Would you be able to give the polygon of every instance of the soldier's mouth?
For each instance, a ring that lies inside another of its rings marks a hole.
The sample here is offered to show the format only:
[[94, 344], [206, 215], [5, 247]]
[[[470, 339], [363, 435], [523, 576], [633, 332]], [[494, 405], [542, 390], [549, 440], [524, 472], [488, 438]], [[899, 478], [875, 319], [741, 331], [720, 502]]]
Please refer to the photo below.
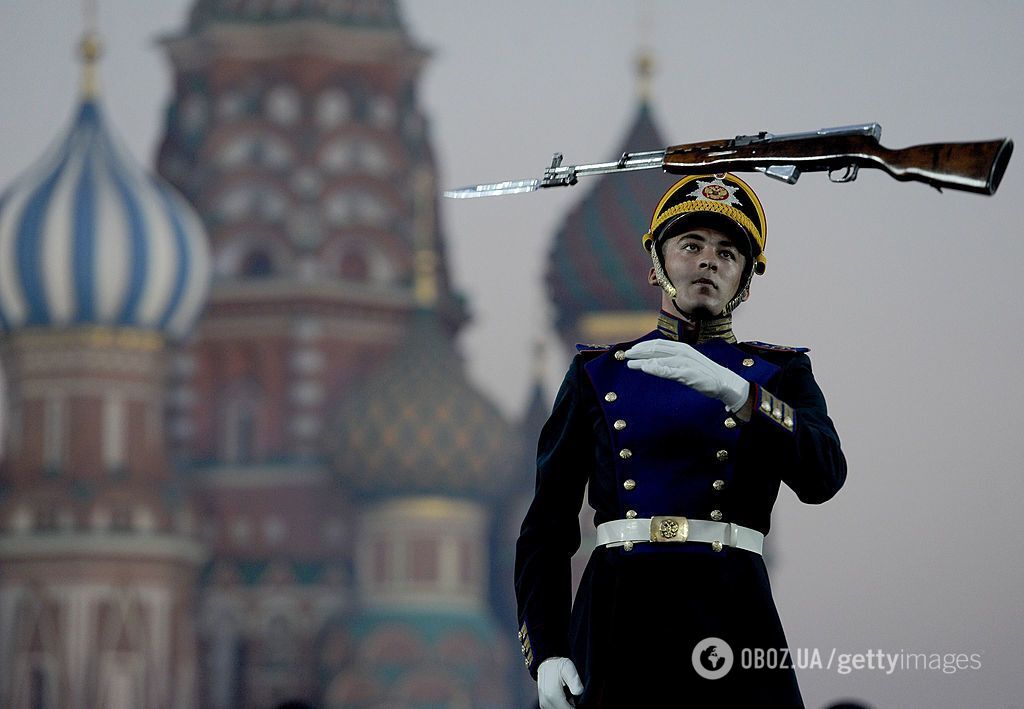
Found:
[[694, 279], [693, 283], [696, 284], [708, 285], [712, 287], [717, 290], [718, 288], [717, 284], [709, 279], [705, 278]]

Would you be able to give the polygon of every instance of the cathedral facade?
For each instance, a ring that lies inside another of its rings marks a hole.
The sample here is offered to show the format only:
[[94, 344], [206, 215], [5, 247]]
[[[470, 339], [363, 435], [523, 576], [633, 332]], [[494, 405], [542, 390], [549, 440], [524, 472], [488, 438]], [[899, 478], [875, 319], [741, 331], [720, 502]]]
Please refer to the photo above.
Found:
[[85, 74], [77, 115], [57, 146], [7, 190], [0, 205], [0, 321], [9, 410], [0, 510], [0, 705], [14, 707], [273, 707], [290, 700], [326, 707], [512, 706], [508, 683], [513, 634], [500, 632], [490, 604], [492, 503], [508, 486], [517, 433], [467, 381], [452, 341], [466, 319], [463, 301], [449, 284], [427, 120], [417, 104], [417, 80], [428, 54], [408, 36], [395, 2], [242, 3], [198, 0], [183, 31], [162, 42], [176, 75], [155, 177], [146, 173], [124, 151], [103, 112], [94, 74], [100, 46], [91, 36], [83, 46]]
[[[24, 708], [271, 709], [291, 700], [326, 708], [519, 707], [534, 690], [518, 656], [510, 568], [515, 532], [532, 488], [530, 452], [550, 401], [538, 387], [524, 427], [512, 426], [468, 381], [453, 340], [467, 319], [465, 303], [449, 279], [429, 125], [416, 96], [420, 72], [430, 56], [407, 32], [396, 0], [268, 2], [256, 0], [196, 0], [182, 30], [161, 40], [175, 77], [154, 176], [139, 166], [119, 142], [95, 84], [99, 45], [91, 35], [83, 44], [84, 83], [73, 121], [51, 150], [6, 189], [0, 203], [0, 355], [8, 389], [6, 441], [0, 471], [0, 707]], [[632, 206], [650, 204], [665, 187], [662, 175], [598, 180], [557, 233], [547, 281], [566, 343], [638, 333], [650, 311], [642, 265], [628, 271], [608, 265], [638, 262], [644, 218]], [[646, 149], [661, 145], [643, 102], [625, 148]]]

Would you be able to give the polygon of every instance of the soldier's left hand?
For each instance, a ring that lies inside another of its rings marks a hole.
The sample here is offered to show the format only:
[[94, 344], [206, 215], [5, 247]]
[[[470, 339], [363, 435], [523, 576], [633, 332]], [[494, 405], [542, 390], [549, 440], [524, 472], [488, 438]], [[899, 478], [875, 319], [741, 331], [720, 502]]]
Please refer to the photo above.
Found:
[[687, 344], [670, 340], [647, 340], [633, 346], [624, 353], [629, 368], [682, 383], [710, 397], [721, 400], [730, 412], [739, 411], [747, 401], [750, 389], [749, 382], [731, 370], [718, 364]]

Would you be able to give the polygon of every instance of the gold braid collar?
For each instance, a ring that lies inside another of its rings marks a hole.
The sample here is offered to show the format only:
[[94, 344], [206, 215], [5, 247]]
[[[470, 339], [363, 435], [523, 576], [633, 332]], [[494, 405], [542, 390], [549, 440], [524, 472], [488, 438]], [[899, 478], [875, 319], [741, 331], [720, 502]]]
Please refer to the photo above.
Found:
[[659, 314], [657, 328], [668, 339], [694, 344], [699, 344], [714, 339], [722, 339], [730, 343], [736, 343], [737, 340], [732, 330], [732, 318], [730, 313], [719, 317], [703, 319], [686, 319], [672, 315], [662, 310]]

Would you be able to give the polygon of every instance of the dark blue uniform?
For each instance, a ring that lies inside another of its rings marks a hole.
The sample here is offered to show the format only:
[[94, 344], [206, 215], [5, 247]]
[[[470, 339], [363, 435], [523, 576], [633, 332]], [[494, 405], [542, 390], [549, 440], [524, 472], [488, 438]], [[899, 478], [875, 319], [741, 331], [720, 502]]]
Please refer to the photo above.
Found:
[[[805, 350], [715, 339], [695, 345], [697, 350], [751, 382], [756, 406], [749, 423], [728, 414], [722, 403], [681, 384], [627, 368], [621, 353], [637, 342], [667, 336], [659, 329], [633, 342], [577, 354], [569, 369], [539, 441], [536, 491], [517, 544], [515, 579], [523, 652], [532, 675], [548, 656], [571, 657], [586, 686], [579, 707], [643, 706], [645, 701], [670, 700], [678, 707], [714, 702], [718, 706], [803, 706], [793, 671], [745, 671], [740, 668], [741, 648], [782, 648], [787, 646], [761, 555], [727, 546], [716, 551], [706, 543], [661, 544], [638, 543], [632, 548], [599, 548], [592, 553], [575, 601], [572, 605], [570, 559], [580, 545], [578, 516], [586, 483], [597, 523], [627, 518], [672, 515], [736, 523], [767, 534], [780, 482], [785, 481], [805, 503], [821, 503], [834, 496], [846, 479], [846, 463]], [[733, 669], [721, 680], [698, 677], [690, 661], [693, 647], [707, 636], [725, 639], [735, 654]]]

